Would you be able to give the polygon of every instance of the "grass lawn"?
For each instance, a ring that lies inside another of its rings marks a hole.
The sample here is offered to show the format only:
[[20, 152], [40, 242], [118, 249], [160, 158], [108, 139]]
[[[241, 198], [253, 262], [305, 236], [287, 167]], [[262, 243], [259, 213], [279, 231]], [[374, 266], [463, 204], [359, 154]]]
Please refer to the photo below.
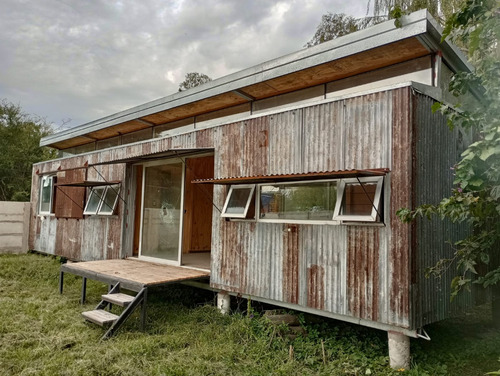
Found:
[[120, 330], [118, 335], [107, 341], [99, 341], [104, 332], [103, 328], [84, 322], [79, 313], [93, 309], [108, 286], [88, 280], [88, 305], [79, 305], [81, 278], [65, 274], [65, 292], [61, 296], [58, 292], [59, 261], [54, 258], [33, 254], [0, 256], [0, 375], [349, 375], [480, 375], [500, 369], [500, 330], [490, 327], [490, 307], [482, 307], [472, 314], [426, 327], [432, 341], [412, 340], [413, 369], [409, 371], [395, 371], [388, 368], [387, 337], [385, 332], [369, 329], [332, 320], [319, 320], [302, 317], [309, 336], [291, 340], [283, 335], [284, 328], [275, 328], [258, 315], [258, 306], [247, 315], [247, 303], [243, 302], [233, 315], [223, 316], [213, 307], [215, 294], [182, 286], [173, 286], [149, 293], [147, 332], [140, 332], [138, 311]]

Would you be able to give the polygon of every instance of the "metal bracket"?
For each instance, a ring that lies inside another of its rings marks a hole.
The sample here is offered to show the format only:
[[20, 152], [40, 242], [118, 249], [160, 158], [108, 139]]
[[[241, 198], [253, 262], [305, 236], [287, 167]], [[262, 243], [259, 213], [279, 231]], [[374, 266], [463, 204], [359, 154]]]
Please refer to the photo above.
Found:
[[426, 332], [424, 328], [420, 328], [418, 329], [417, 330], [417, 337], [420, 338], [430, 341], [431, 339], [427, 332]]

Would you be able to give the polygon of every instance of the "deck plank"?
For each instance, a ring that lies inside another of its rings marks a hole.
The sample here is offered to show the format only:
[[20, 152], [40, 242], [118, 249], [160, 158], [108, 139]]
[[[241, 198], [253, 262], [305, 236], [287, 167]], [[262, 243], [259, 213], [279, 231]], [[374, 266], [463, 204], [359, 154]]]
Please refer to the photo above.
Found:
[[210, 272], [201, 270], [192, 269], [185, 267], [158, 264], [132, 259], [116, 259], [112, 260], [104, 260], [70, 263], [65, 264], [61, 267], [61, 271], [103, 281], [127, 282], [131, 285], [150, 286], [155, 286], [184, 281], [207, 278], [210, 276]]

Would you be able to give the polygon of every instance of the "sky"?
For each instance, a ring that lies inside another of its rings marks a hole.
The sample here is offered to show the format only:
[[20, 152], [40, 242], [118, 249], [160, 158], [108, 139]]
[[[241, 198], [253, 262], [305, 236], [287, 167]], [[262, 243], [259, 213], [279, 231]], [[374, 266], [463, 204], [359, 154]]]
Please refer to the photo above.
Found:
[[45, 119], [56, 131], [80, 125], [131, 107], [175, 93], [188, 72], [201, 72], [214, 79], [244, 69], [304, 48], [304, 44], [312, 38], [323, 13], [345, 13], [359, 18], [366, 13], [366, 1], [320, 0], [285, 0], [281, 1], [261, 0], [2, 0], [0, 12], [0, 99], [20, 105], [24, 112]]

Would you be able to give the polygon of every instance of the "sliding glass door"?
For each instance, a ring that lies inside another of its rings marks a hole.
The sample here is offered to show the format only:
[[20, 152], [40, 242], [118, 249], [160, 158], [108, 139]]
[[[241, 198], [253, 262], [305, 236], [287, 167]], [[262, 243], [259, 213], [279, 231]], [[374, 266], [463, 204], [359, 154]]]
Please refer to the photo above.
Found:
[[176, 160], [171, 163], [157, 163], [150, 165], [145, 165], [144, 169], [143, 188], [142, 223], [140, 256], [162, 260], [175, 264], [180, 264], [180, 241], [182, 224], [183, 198], [183, 188], [184, 170], [182, 161]]

